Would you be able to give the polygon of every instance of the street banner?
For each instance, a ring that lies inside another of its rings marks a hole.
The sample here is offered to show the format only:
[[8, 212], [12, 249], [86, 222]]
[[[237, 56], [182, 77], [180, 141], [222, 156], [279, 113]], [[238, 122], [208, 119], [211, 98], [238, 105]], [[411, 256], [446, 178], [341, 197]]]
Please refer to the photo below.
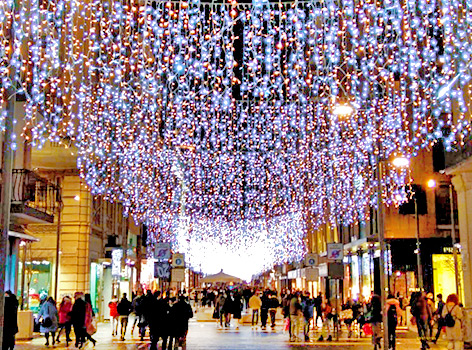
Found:
[[178, 269], [172, 269], [172, 275], [171, 282], [184, 282], [185, 280], [185, 269], [181, 269], [177, 268]]
[[172, 257], [172, 267], [185, 267], [185, 259], [184, 254], [178, 253], [174, 253]]

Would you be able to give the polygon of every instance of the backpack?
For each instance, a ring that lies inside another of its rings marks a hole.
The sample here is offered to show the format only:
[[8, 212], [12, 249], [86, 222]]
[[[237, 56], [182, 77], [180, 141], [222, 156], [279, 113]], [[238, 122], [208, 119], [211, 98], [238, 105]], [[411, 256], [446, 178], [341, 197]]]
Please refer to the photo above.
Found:
[[448, 311], [444, 318], [444, 322], [445, 326], [451, 328], [455, 326], [455, 320], [451, 313], [452, 313], [453, 310], [455, 306], [450, 310], [448, 310]]

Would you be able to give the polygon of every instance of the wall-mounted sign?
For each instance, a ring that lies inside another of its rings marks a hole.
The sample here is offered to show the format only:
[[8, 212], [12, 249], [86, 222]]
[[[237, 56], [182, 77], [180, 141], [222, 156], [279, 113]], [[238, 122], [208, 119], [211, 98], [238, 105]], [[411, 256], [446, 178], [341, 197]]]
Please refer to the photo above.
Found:
[[154, 258], [159, 261], [168, 261], [171, 257], [171, 248], [170, 243], [157, 243], [155, 247], [154, 254]]
[[121, 264], [123, 255], [123, 251], [120, 249], [116, 249], [112, 251], [112, 276], [115, 277], [120, 277], [121, 275]]
[[333, 261], [342, 261], [343, 259], [343, 244], [341, 243], [328, 243], [327, 246], [327, 259]]
[[166, 279], [170, 278], [171, 272], [171, 268], [169, 263], [167, 262], [155, 262], [154, 265], [154, 278], [159, 278]]
[[306, 254], [305, 261], [305, 265], [311, 267], [317, 266], [318, 264], [318, 256], [317, 254], [309, 253], [310, 254]]
[[172, 269], [172, 276], [171, 281], [174, 282], [184, 282], [185, 280], [185, 269]]
[[172, 259], [172, 266], [175, 267], [185, 267], [185, 265], [184, 254], [176, 253], [174, 253]]

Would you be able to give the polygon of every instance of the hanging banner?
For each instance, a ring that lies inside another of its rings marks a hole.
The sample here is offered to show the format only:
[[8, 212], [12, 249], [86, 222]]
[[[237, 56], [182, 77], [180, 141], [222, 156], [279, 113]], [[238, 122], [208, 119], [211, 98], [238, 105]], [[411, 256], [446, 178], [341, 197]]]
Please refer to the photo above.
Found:
[[169, 263], [167, 262], [155, 262], [154, 265], [154, 278], [159, 278], [166, 279], [170, 278], [171, 274], [171, 268]]
[[343, 259], [343, 244], [341, 243], [328, 243], [327, 246], [327, 259], [333, 261], [342, 261]]

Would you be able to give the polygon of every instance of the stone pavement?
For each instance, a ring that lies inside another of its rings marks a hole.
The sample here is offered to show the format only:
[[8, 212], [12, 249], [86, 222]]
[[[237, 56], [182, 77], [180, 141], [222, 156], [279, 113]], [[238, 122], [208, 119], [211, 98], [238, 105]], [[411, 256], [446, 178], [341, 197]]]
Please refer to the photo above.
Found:
[[[276, 327], [274, 331], [270, 330], [253, 329], [249, 326], [240, 326], [238, 330], [233, 326], [229, 329], [219, 329], [214, 322], [198, 322], [191, 320], [187, 344], [187, 349], [192, 350], [277, 350], [318, 349], [327, 350], [336, 349], [369, 350], [373, 349], [370, 338], [341, 338], [337, 341], [327, 342], [317, 342], [317, 341], [294, 343], [289, 342], [288, 334], [283, 332], [282, 326]], [[93, 336], [97, 341], [95, 350], [148, 350], [149, 340], [147, 336], [144, 342], [139, 341], [136, 329], [133, 336], [130, 335], [130, 327], [128, 327], [126, 341], [120, 341], [118, 337], [111, 337], [111, 327], [109, 323], [99, 324], [99, 331]], [[416, 338], [414, 334], [405, 330], [398, 331], [397, 350], [420, 349], [420, 343]], [[18, 341], [16, 350], [34, 350], [45, 349], [43, 337], [37, 337], [31, 341]], [[445, 341], [440, 341], [438, 345], [431, 344], [431, 350], [446, 350]], [[56, 345], [54, 349], [65, 349], [64, 335], [62, 335], [62, 342]], [[87, 343], [84, 350], [93, 350], [92, 343]], [[75, 349], [73, 341], [69, 346], [70, 350]], [[312, 334], [313, 339], [317, 339], [318, 334]]]

